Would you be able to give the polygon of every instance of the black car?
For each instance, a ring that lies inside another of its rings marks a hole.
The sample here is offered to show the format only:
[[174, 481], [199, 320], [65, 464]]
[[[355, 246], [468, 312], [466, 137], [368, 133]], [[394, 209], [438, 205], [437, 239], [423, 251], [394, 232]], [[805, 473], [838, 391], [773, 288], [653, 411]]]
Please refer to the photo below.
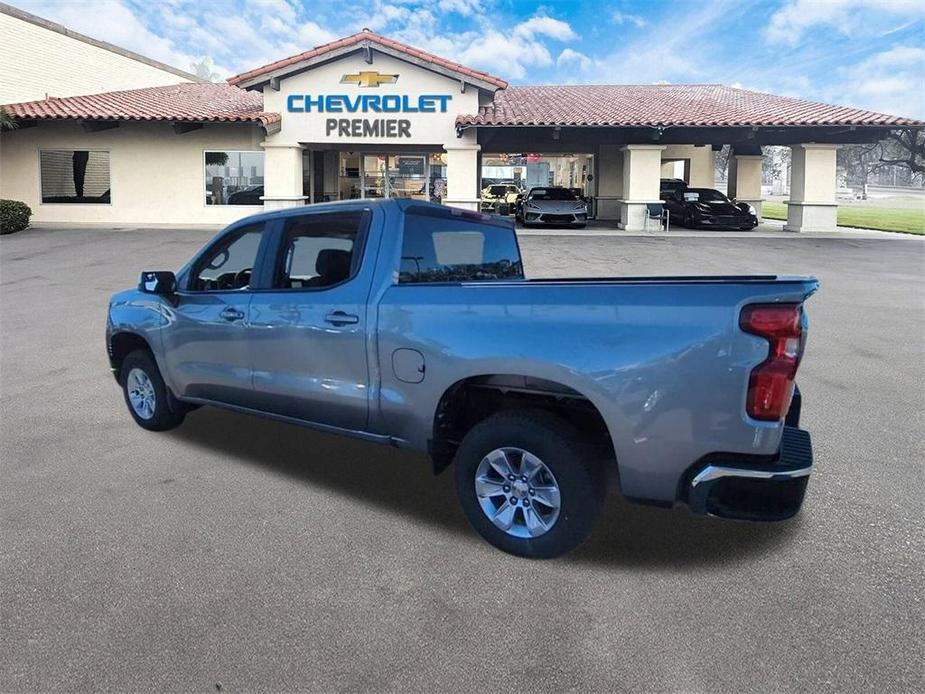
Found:
[[260, 198], [264, 195], [264, 187], [260, 185], [258, 186], [251, 186], [232, 193], [228, 197], [227, 204], [232, 205], [262, 205], [264, 201]]
[[665, 200], [668, 195], [675, 193], [677, 193], [687, 187], [687, 183], [683, 179], [677, 178], [662, 178], [660, 181], [660, 199]]
[[713, 189], [685, 187], [663, 193], [663, 198], [672, 222], [691, 228], [742, 229], [752, 229], [758, 225], [757, 211], [751, 205], [731, 200], [719, 191]]

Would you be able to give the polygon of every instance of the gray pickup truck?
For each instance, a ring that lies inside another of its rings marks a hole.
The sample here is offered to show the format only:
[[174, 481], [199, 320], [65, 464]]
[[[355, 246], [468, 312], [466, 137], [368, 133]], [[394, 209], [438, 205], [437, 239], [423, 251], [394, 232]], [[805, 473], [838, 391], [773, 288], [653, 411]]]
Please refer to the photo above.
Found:
[[588, 536], [612, 478], [628, 499], [660, 505], [686, 504], [695, 512], [736, 519], [781, 520], [800, 509], [812, 462], [810, 439], [799, 427], [800, 396], [794, 382], [808, 330], [803, 303], [818, 287], [814, 278], [762, 276], [525, 280], [516, 234], [509, 220], [411, 200], [366, 200], [317, 205], [251, 216], [228, 227], [178, 272], [143, 272], [138, 288], [116, 294], [109, 305], [106, 338], [111, 365], [133, 419], [154, 432], [175, 427], [197, 406], [214, 405], [431, 454], [435, 473], [453, 465], [459, 501], [475, 530], [499, 549], [526, 557], [553, 557], [571, 550]]

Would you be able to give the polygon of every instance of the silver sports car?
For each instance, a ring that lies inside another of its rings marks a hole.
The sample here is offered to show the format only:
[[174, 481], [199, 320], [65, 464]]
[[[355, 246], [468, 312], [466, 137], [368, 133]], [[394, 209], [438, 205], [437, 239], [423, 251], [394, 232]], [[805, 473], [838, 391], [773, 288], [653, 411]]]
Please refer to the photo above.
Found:
[[533, 187], [524, 197], [518, 206], [517, 217], [524, 225], [553, 225], [557, 226], [584, 227], [587, 221], [587, 205], [566, 187]]

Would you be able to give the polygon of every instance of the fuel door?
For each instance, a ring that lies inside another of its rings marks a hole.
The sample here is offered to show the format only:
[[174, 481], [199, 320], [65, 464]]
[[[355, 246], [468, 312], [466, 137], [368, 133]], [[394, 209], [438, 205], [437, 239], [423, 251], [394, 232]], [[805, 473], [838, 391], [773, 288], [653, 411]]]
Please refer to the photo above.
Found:
[[392, 356], [392, 361], [393, 373], [398, 380], [408, 383], [419, 383], [423, 381], [425, 374], [425, 362], [423, 354], [414, 349], [406, 348], [400, 348], [393, 351]]

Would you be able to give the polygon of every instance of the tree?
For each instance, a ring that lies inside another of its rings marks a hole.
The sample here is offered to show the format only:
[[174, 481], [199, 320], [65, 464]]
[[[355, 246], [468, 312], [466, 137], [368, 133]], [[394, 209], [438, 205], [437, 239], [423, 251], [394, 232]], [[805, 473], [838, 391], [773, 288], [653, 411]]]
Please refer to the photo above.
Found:
[[849, 182], [861, 185], [866, 185], [871, 174], [891, 170], [895, 173], [897, 169], [907, 172], [904, 178], [921, 181], [925, 176], [925, 136], [921, 131], [912, 129], [891, 130], [884, 140], [874, 143], [845, 146], [838, 149], [838, 165], [845, 169]]
[[211, 152], [206, 152], [205, 157], [205, 162], [206, 166], [223, 166], [227, 165], [228, 159], [228, 155], [226, 152], [215, 151]]
[[14, 118], [4, 109], [0, 106], [0, 130], [12, 130], [18, 126]]
[[890, 131], [886, 139], [877, 144], [879, 148], [879, 159], [874, 165], [878, 167], [895, 165], [907, 168], [914, 174], [920, 174], [925, 173], [925, 135], [920, 129], [906, 129]]
[[217, 82], [221, 81], [221, 75], [213, 70], [214, 65], [211, 56], [202, 56], [197, 60], [190, 63], [191, 69], [196, 76], [209, 82]]
[[728, 163], [731, 152], [731, 147], [728, 145], [724, 145], [721, 150], [715, 152], [714, 161], [714, 166], [716, 178], [720, 180], [726, 180], [728, 171]]
[[792, 152], [789, 146], [767, 146], [763, 148], [764, 157], [762, 163], [762, 169], [763, 181], [767, 183], [771, 183], [776, 180], [786, 181], [786, 173], [791, 164], [791, 156]]

